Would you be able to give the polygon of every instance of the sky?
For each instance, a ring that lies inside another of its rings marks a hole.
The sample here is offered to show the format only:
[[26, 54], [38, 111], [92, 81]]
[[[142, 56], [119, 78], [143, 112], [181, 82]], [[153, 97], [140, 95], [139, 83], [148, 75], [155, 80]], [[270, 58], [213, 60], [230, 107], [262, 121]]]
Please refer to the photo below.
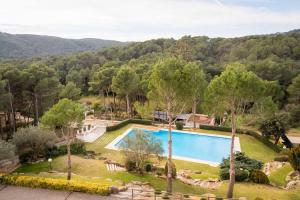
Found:
[[257, 34], [264, 34], [282, 32], [300, 28], [300, 0], [0, 0], [0, 31], [9, 33], [30, 34], [50, 35], [68, 38], [96, 38], [109, 39], [123, 41], [141, 41], [158, 38], [179, 38], [185, 35], [205, 35], [211, 37], [234, 37]]

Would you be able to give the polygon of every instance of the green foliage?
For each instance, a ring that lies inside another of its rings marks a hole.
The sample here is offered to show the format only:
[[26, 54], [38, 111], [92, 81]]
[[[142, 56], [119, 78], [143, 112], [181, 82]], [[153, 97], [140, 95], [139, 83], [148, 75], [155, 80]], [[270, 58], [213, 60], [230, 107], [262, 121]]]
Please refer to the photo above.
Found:
[[176, 129], [179, 130], [183, 130], [183, 122], [178, 121], [174, 124], [176, 125]]
[[259, 101], [265, 96], [266, 92], [266, 86], [265, 82], [252, 72], [246, 70], [242, 64], [238, 63], [234, 63], [226, 66], [225, 71], [219, 76], [214, 78], [210, 83], [207, 90], [206, 95], [206, 107], [209, 112], [214, 113], [222, 114], [228, 111], [237, 115], [245, 112], [245, 105], [249, 103], [254, 103]]
[[269, 138], [270, 136], [274, 136], [275, 140], [275, 144], [277, 144], [278, 140], [284, 135], [285, 135], [285, 129], [284, 125], [278, 118], [274, 117], [275, 118], [268, 119], [262, 122], [259, 129], [264, 137]]
[[[260, 170], [263, 166], [263, 162], [252, 159], [246, 156], [244, 153], [240, 152], [236, 152], [235, 155], [235, 173], [236, 171], [235, 177], [236, 181], [242, 181], [246, 180], [249, 176], [249, 172], [250, 172], [253, 170]], [[229, 171], [230, 163], [230, 159], [229, 157], [225, 159], [224, 158], [220, 166], [220, 179], [225, 180], [229, 179]]]
[[84, 117], [84, 109], [82, 105], [71, 100], [67, 99], [62, 99], [50, 109], [45, 113], [41, 120], [43, 124], [52, 128], [60, 127], [69, 128], [71, 127], [72, 123], [79, 124], [81, 123]]
[[109, 190], [109, 186], [105, 184], [90, 182], [74, 180], [70, 180], [56, 179], [39, 177], [25, 176], [10, 175], [6, 175], [0, 178], [2, 184], [6, 184], [20, 186], [24, 187], [41, 188], [56, 190], [60, 190], [82, 192], [94, 194], [105, 195], [109, 195], [110, 191]]
[[[172, 178], [174, 178], [175, 179], [177, 175], [177, 172], [175, 164], [172, 162], [171, 165], [172, 172], [171, 175], [172, 173]], [[169, 175], [168, 174], [168, 163], [167, 161], [165, 165], [164, 172], [165, 176]]]
[[40, 158], [45, 158], [46, 154], [46, 150], [53, 147], [57, 138], [55, 134], [55, 133], [49, 131], [38, 127], [30, 127], [28, 128], [22, 128], [17, 131], [14, 136], [12, 141], [16, 146], [20, 159], [20, 162], [24, 162], [35, 161], [39, 159]]
[[[48, 148], [46, 151], [46, 157], [49, 158], [53, 158], [62, 155], [66, 155], [67, 153], [67, 145], [62, 145], [58, 147], [56, 146], [51, 147], [53, 148]], [[74, 141], [76, 142], [71, 143], [70, 148], [72, 154], [75, 155], [86, 155], [87, 153], [86, 148], [84, 142], [82, 142], [78, 140]]]
[[14, 157], [15, 156], [15, 152], [16, 148], [14, 144], [4, 141], [0, 139], [0, 160], [2, 160]]
[[151, 163], [147, 163], [145, 166], [145, 171], [147, 172], [151, 172], [153, 168], [152, 164]]
[[128, 95], [135, 91], [137, 88], [137, 84], [138, 78], [134, 70], [128, 66], [124, 65], [126, 66], [122, 66], [117, 73], [116, 76], [113, 77], [112, 82], [112, 87], [115, 92], [120, 95]]
[[59, 97], [62, 98], [66, 98], [72, 100], [78, 100], [80, 98], [81, 90], [80, 88], [77, 88], [74, 82], [68, 82], [66, 86], [63, 88], [59, 94]]
[[125, 156], [125, 160], [129, 160], [135, 163], [136, 165], [136, 169], [141, 173], [143, 173], [144, 167], [146, 163], [149, 159], [150, 155], [154, 155], [159, 156], [163, 153], [162, 142], [158, 140], [152, 135], [143, 132], [143, 131], [136, 129], [138, 130], [134, 130], [134, 134], [130, 136], [125, 137], [122, 143], [121, 142], [121, 147]]
[[143, 119], [152, 119], [154, 110], [153, 104], [152, 106], [150, 102], [149, 103], [145, 103], [143, 104], [139, 102], [135, 101], [137, 102], [134, 102], [134, 107], [137, 112], [141, 117]]
[[125, 120], [117, 124], [112, 126], [108, 126], [106, 127], [106, 131], [114, 131], [119, 129], [131, 123], [137, 124], [148, 125], [152, 125], [152, 121], [150, 120], [134, 119], [127, 119], [129, 120]]
[[289, 161], [291, 165], [295, 171], [299, 171], [300, 173], [300, 147], [298, 144], [298, 146], [291, 149], [288, 155], [289, 157]]
[[131, 159], [126, 157], [125, 162], [125, 167], [127, 171], [132, 172], [130, 171], [135, 171], [136, 169], [136, 162], [135, 161]]
[[290, 85], [289, 86], [287, 90], [289, 94], [289, 102], [291, 103], [300, 104], [300, 78], [300, 74], [292, 80], [292, 84]]
[[250, 173], [249, 178], [252, 182], [260, 184], [269, 184], [269, 180], [266, 174], [263, 172], [259, 170], [252, 170]]
[[[242, 182], [246, 180], [247, 178], [248, 180], [249, 175], [249, 171], [245, 169], [237, 169], [239, 168], [235, 169], [235, 180], [238, 182]], [[220, 179], [223, 180], [229, 180], [230, 176], [229, 172], [229, 168], [221, 168], [220, 171]]]

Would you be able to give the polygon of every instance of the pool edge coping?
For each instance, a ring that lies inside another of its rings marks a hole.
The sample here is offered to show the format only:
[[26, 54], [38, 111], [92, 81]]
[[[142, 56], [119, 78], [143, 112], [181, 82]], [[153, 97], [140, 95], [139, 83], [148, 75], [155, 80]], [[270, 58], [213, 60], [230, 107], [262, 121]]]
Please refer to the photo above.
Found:
[[[109, 149], [118, 151], [122, 150], [120, 148], [116, 147], [116, 144], [122, 140], [125, 136], [129, 134], [129, 132], [133, 130], [135, 128], [129, 128], [122, 134], [118, 136], [111, 142], [104, 147], [107, 149]], [[219, 166], [220, 162], [216, 162], [208, 161], [197, 159], [189, 158], [181, 156], [178, 156], [172, 155], [172, 160], [174, 157], [174, 159], [192, 162], [207, 164], [211, 166], [215, 167]], [[229, 138], [230, 140], [231, 136], [226, 136], [213, 134], [209, 134], [198, 132], [194, 132], [177, 130], [175, 131], [187, 134], [202, 135], [214, 137]], [[236, 137], [235, 135], [234, 147], [234, 151], [237, 152], [241, 152], [241, 147], [239, 137]], [[148, 130], [145, 128], [138, 128], [140, 129]], [[160, 130], [169, 130], [167, 129], [157, 129]]]

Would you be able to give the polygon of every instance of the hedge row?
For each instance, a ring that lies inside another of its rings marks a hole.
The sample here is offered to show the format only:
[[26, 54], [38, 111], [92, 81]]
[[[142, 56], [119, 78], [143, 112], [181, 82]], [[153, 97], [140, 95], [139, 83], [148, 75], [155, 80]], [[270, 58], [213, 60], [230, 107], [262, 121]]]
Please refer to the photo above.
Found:
[[128, 119], [123, 121], [122, 121], [119, 123], [115, 125], [111, 126], [107, 126], [106, 129], [107, 133], [109, 131], [113, 131], [121, 128], [131, 123], [146, 125], [152, 125], [152, 121], [151, 120], [135, 119]]
[[[240, 134], [244, 134], [249, 135], [256, 138], [257, 139], [266, 145], [270, 148], [274, 150], [276, 152], [280, 152], [281, 150], [282, 149], [278, 146], [272, 143], [272, 142], [265, 138], [263, 136], [256, 132], [251, 130], [241, 129], [237, 129], [236, 133]], [[200, 125], [200, 127], [199, 128], [207, 130], [214, 130], [221, 131], [230, 132], [232, 131], [231, 127], [219, 126], [204, 125]]]
[[93, 183], [85, 181], [71, 180], [56, 179], [39, 177], [24, 176], [10, 175], [5, 175], [0, 178], [0, 183], [5, 184], [20, 186], [35, 188], [41, 188], [59, 190], [90, 193], [93, 194], [97, 194], [105, 196], [109, 195], [110, 191], [110, 189], [108, 185], [104, 184]]

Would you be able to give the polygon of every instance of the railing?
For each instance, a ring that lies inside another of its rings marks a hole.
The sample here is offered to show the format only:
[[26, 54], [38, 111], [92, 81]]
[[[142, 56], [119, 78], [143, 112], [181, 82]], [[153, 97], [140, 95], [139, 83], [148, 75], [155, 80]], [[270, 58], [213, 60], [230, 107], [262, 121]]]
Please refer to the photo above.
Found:
[[170, 193], [163, 191], [146, 190], [136, 189], [131, 189], [131, 200], [140, 199], [141, 199], [144, 197], [145, 199], [162, 200], [166, 199], [175, 200], [196, 200], [194, 199], [201, 200], [239, 200], [239, 198], [233, 198], [217, 197], [205, 195], [184, 194], [180, 193]]

